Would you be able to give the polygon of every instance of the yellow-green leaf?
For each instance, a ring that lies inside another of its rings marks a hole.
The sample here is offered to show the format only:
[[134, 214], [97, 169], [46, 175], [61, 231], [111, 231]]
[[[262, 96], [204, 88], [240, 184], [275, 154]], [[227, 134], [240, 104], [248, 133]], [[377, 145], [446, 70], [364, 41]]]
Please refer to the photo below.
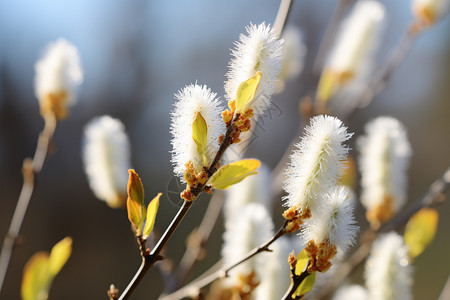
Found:
[[414, 258], [421, 254], [426, 248], [433, 240], [437, 229], [439, 216], [437, 210], [430, 208], [423, 208], [411, 217], [406, 226], [404, 236], [405, 243], [408, 245], [410, 252], [409, 251], [410, 257]]
[[254, 98], [260, 82], [262, 74], [258, 71], [256, 74], [249, 79], [241, 83], [238, 87], [236, 94], [236, 112], [240, 113], [244, 112], [245, 108], [247, 108], [248, 105]]
[[297, 261], [295, 269], [295, 273], [296, 275], [300, 275], [305, 269], [308, 263], [309, 259], [309, 258], [306, 251], [304, 250], [300, 252], [297, 257]]
[[48, 292], [50, 287], [51, 281], [51, 277], [49, 273], [49, 257], [47, 252], [39, 252], [34, 254], [26, 264], [24, 268], [22, 281], [21, 288], [21, 292], [22, 300], [44, 300], [48, 298]]
[[255, 170], [260, 167], [261, 164], [259, 160], [255, 159], [245, 159], [239, 161], [228, 164], [221, 167], [212, 175], [207, 184], [212, 186], [212, 188], [217, 189], [226, 189], [232, 185], [237, 183], [241, 181], [248, 176], [258, 173]]
[[336, 78], [335, 74], [331, 71], [327, 69], [325, 70], [324, 70], [319, 81], [319, 82], [316, 94], [316, 98], [322, 100], [320, 101], [326, 102], [330, 99], [336, 87]]
[[141, 179], [135, 171], [135, 170], [131, 169], [127, 172], [129, 172], [129, 179], [127, 187], [128, 198], [129, 196], [133, 201], [138, 203], [142, 205], [144, 204], [144, 191]]
[[158, 194], [149, 204], [147, 210], [147, 214], [146, 223], [144, 227], [144, 231], [143, 233], [144, 239], [148, 237], [152, 231], [155, 223], [156, 215], [158, 210], [159, 204], [159, 200], [162, 194], [163, 193], [158, 193]]
[[127, 209], [128, 217], [135, 230], [138, 231], [138, 228], [141, 217], [141, 208], [139, 204], [133, 201], [132, 200], [129, 196], [126, 203]]
[[199, 111], [195, 115], [192, 127], [193, 129], [193, 133], [192, 135], [193, 139], [197, 146], [197, 151], [201, 158], [202, 158], [202, 162], [203, 166], [209, 165], [208, 164], [206, 152], [207, 148], [207, 123]]
[[309, 292], [312, 288], [314, 284], [315, 280], [315, 273], [317, 272], [313, 272], [313, 273], [307, 276], [299, 286], [296, 291], [292, 297], [294, 299]]
[[69, 258], [71, 254], [72, 248], [72, 240], [70, 237], [66, 237], [55, 245], [52, 249], [50, 254], [49, 261], [49, 271], [51, 276], [54, 276], [58, 274], [61, 269], [65, 264]]
[[128, 218], [135, 228], [137, 233], [135, 234], [139, 235], [142, 233], [141, 228], [145, 218], [146, 210], [144, 203], [144, 191], [143, 187], [142, 182], [137, 173], [133, 169], [129, 169], [129, 179], [127, 187], [128, 198], [127, 199], [127, 204]]

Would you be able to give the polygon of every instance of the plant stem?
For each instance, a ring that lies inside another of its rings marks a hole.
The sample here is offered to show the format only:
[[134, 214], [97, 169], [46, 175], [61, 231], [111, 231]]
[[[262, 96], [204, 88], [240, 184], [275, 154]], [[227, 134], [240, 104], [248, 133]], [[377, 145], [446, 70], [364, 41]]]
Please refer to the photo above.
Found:
[[194, 282], [171, 294], [161, 297], [160, 300], [174, 300], [181, 299], [192, 294], [192, 291], [197, 291], [201, 288], [222, 277], [226, 277], [231, 270], [260, 253], [265, 252], [271, 252], [269, 246], [281, 237], [287, 233], [286, 228], [288, 221], [285, 221], [283, 225], [273, 237], [265, 243], [249, 252], [247, 255], [238, 261], [230, 265], [222, 267], [211, 274], [199, 280], [194, 280]]
[[[154, 263], [162, 258], [159, 254], [187, 213], [195, 200], [205, 189], [205, 184], [201, 184], [197, 188], [192, 190], [195, 197], [192, 201], [185, 201], [175, 217], [148, 257], [143, 256], [143, 261], [141, 266], [120, 297], [119, 300], [128, 299], [128, 298]], [[232, 134], [236, 129], [234, 124], [239, 118], [240, 114], [235, 114], [232, 122], [227, 127], [226, 133], [222, 142], [210, 166], [207, 171], [207, 180], [217, 171], [221, 159], [226, 151], [232, 143]], [[291, 6], [291, 0], [282, 0], [275, 23], [277, 36], [280, 36], [284, 28]], [[283, 233], [274, 240], [267, 244], [266, 248], [278, 238], [286, 233], [283, 227]], [[285, 222], [284, 228], [288, 222]], [[265, 252], [270, 250], [261, 250]], [[258, 254], [256, 253], [251, 256]]]
[[156, 261], [163, 259], [159, 254], [174, 232], [183, 219], [186, 214], [189, 210], [193, 203], [193, 201], [184, 201], [183, 205], [182, 205], [177, 214], [161, 237], [156, 245], [150, 253], [150, 254], [142, 256], [142, 261], [141, 265], [135, 275], [119, 298], [119, 300], [124, 300], [129, 298], [136, 288], [140, 283], [148, 271], [153, 265]]
[[8, 232], [5, 236], [0, 257], [0, 294], [2, 289], [8, 267], [20, 230], [22, 224], [35, 186], [36, 175], [41, 171], [47, 155], [50, 142], [54, 134], [56, 127], [56, 121], [53, 115], [49, 115], [44, 118], [45, 123], [44, 127], [39, 136], [34, 156], [32, 160], [29, 158], [25, 159], [24, 162], [22, 171], [23, 175], [23, 183], [22, 187]]
[[281, 1], [277, 15], [275, 19], [274, 25], [273, 28], [275, 36], [280, 37], [282, 34], [288, 17], [292, 6], [292, 0], [281, 0]]
[[307, 270], [307, 266], [304, 271], [299, 275], [295, 275], [295, 271], [292, 273], [294, 273], [291, 281], [291, 284], [286, 293], [283, 297], [282, 299], [286, 300], [290, 300], [294, 299], [291, 297], [294, 295], [298, 288], [305, 279], [310, 275], [311, 275]]
[[[127, 287], [121, 295], [119, 300], [124, 300], [129, 298], [153, 264], [159, 260], [163, 259], [160, 253], [175, 231], [178, 226], [181, 222], [198, 196], [203, 192], [206, 186], [205, 184], [200, 184], [198, 187], [192, 190], [195, 197], [192, 201], [184, 201], [177, 214], [171, 222], [149, 255], [142, 255], [143, 260], [140, 267], [133, 278], [129, 283]], [[211, 164], [207, 171], [208, 179], [217, 171], [219, 163], [223, 155], [232, 142], [232, 134], [235, 129], [234, 121], [238, 119], [239, 115], [237, 113], [230, 125], [227, 126], [227, 131]]]

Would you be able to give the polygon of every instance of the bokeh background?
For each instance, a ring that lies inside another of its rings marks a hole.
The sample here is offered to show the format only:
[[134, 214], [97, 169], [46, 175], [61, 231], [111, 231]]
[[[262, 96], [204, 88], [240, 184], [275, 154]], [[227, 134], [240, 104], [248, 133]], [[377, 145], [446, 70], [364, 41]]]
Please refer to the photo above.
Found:
[[[279, 1], [260, 0], [242, 1], [186, 1], [155, 1], [3, 0], [0, 4], [0, 238], [4, 240], [22, 183], [21, 168], [23, 159], [33, 155], [38, 134], [43, 126], [33, 88], [34, 64], [50, 41], [63, 37], [78, 47], [85, 74], [78, 96], [78, 103], [71, 110], [70, 117], [58, 125], [54, 140], [54, 152], [47, 160], [21, 230], [23, 241], [11, 261], [1, 299], [18, 299], [23, 266], [35, 252], [50, 249], [56, 242], [69, 235], [74, 239], [73, 255], [53, 284], [51, 299], [106, 299], [106, 291], [112, 282], [122, 291], [141, 263], [125, 210], [114, 210], [95, 198], [89, 188], [82, 166], [80, 151], [83, 127], [92, 117], [107, 114], [120, 119], [125, 125], [131, 141], [133, 166], [142, 177], [147, 197], [151, 197], [160, 191], [164, 193], [156, 223], [156, 230], [163, 231], [177, 211], [176, 198], [167, 196], [176, 190], [170, 160], [169, 114], [174, 101], [173, 94], [187, 84], [196, 82], [207, 85], [223, 99], [223, 84], [233, 42], [249, 23], [274, 22]], [[395, 73], [387, 88], [368, 107], [361, 109], [348, 126], [358, 135], [367, 121], [379, 115], [393, 115], [407, 126], [414, 154], [411, 162], [408, 194], [410, 203], [421, 196], [432, 182], [450, 165], [450, 21], [449, 17], [419, 37], [405, 60]], [[320, 41], [335, 4], [334, 0], [295, 1], [287, 25], [301, 28], [307, 49], [304, 73], [287, 83], [286, 90], [273, 98], [282, 113], [264, 117], [264, 125], [257, 130], [258, 137], [250, 146], [249, 155], [260, 159], [270, 167], [274, 167], [297, 131], [299, 121], [298, 102], [311, 88], [311, 67]], [[447, 279], [450, 268], [449, 216], [450, 206], [448, 201], [440, 206], [441, 217], [435, 242], [415, 262], [414, 299], [436, 299]], [[412, 20], [409, 0], [385, 1], [388, 17], [387, 29], [379, 56], [384, 59]], [[185, 236], [198, 224], [209, 199], [203, 196], [196, 204], [168, 245], [168, 255], [176, 262], [184, 252]], [[132, 299], [153, 299], [161, 292], [162, 282], [156, 268], [151, 270]], [[193, 277], [219, 259], [222, 225], [220, 218], [208, 246], [207, 258], [194, 269]], [[360, 206], [358, 219], [363, 230], [366, 226]], [[361, 271], [354, 276], [361, 282]], [[276, 224], [282, 221], [277, 215]]]

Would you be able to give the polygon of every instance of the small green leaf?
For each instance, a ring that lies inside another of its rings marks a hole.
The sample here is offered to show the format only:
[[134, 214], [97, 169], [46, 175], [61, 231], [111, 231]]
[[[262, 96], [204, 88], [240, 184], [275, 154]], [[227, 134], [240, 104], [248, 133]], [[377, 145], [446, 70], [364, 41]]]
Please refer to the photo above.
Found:
[[26, 264], [24, 268], [22, 281], [21, 288], [21, 294], [22, 300], [44, 300], [48, 298], [48, 292], [50, 287], [51, 277], [49, 274], [49, 257], [47, 252], [36, 252], [30, 259]]
[[158, 193], [158, 194], [149, 204], [147, 210], [147, 214], [146, 223], [144, 227], [143, 237], [146, 239], [150, 234], [152, 231], [155, 223], [156, 215], [158, 210], [159, 204], [159, 200], [162, 194], [163, 193]]
[[142, 182], [137, 173], [133, 169], [129, 169], [129, 179], [127, 189], [128, 196], [127, 203], [128, 218], [135, 228], [137, 232], [136, 234], [139, 235], [142, 233], [142, 225], [145, 219], [146, 209], [144, 203], [144, 192]]
[[426, 248], [433, 240], [435, 236], [438, 224], [439, 215], [437, 210], [430, 208], [423, 208], [411, 217], [406, 226], [404, 236], [405, 244], [407, 244], [409, 248], [410, 252], [409, 253], [411, 258], [415, 258], [423, 252]]
[[69, 258], [72, 250], [72, 240], [69, 236], [54, 245], [49, 256], [48, 252], [39, 252], [33, 255], [27, 263], [24, 268], [21, 291], [22, 300], [46, 300], [52, 283], [54, 278], [59, 272]]
[[309, 292], [312, 288], [314, 284], [315, 280], [315, 273], [317, 272], [313, 272], [313, 273], [306, 277], [303, 281], [299, 286], [296, 291], [292, 297], [294, 299]]
[[261, 164], [259, 160], [255, 159], [245, 159], [239, 161], [228, 164], [221, 167], [212, 175], [207, 184], [216, 189], [226, 189], [231, 186], [241, 181], [246, 178], [246, 177], [257, 173], [255, 170], [260, 167]]
[[72, 238], [66, 237], [55, 245], [52, 249], [50, 254], [49, 261], [49, 271], [51, 276], [56, 276], [65, 264], [69, 258], [71, 254], [72, 248]]
[[236, 112], [240, 113], [244, 112], [248, 105], [254, 98], [260, 82], [262, 74], [258, 71], [256, 74], [249, 79], [241, 83], [238, 87], [236, 94]]
[[304, 250], [300, 252], [297, 257], [297, 261], [295, 269], [295, 273], [296, 275], [300, 275], [305, 269], [308, 263], [309, 259], [309, 258], [306, 251]]
[[195, 115], [192, 127], [193, 129], [193, 133], [192, 135], [193, 139], [197, 146], [197, 151], [201, 158], [202, 158], [202, 162], [203, 166], [209, 165], [208, 164], [206, 152], [207, 148], [207, 123], [199, 111]]

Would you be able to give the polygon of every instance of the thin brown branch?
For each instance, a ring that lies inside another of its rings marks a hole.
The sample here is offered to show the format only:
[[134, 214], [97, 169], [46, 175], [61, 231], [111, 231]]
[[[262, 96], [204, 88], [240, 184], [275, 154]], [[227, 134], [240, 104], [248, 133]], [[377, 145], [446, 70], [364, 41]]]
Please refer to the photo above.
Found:
[[208, 285], [214, 281], [220, 278], [226, 277], [231, 270], [255, 256], [260, 253], [265, 252], [271, 252], [269, 246], [281, 237], [287, 233], [286, 228], [288, 221], [285, 221], [283, 225], [273, 237], [265, 243], [249, 252], [246, 256], [234, 263], [230, 265], [222, 267], [211, 274], [201, 279], [197, 280], [190, 284], [171, 294], [161, 297], [160, 300], [176, 300], [191, 295], [195, 292]]
[[193, 203], [193, 201], [184, 201], [183, 205], [182, 205], [177, 214], [168, 227], [160, 239], [157, 244], [149, 254], [142, 256], [142, 261], [141, 265], [133, 278], [128, 285], [119, 298], [119, 300], [123, 300], [128, 299], [145, 276], [149, 269], [153, 266], [156, 261], [163, 259], [159, 254], [164, 246], [168, 241], [189, 210]]
[[292, 6], [292, 0], [281, 0], [281, 1], [277, 15], [275, 19], [274, 25], [273, 28], [275, 36], [280, 37], [282, 34]]
[[[195, 200], [205, 189], [205, 184], [201, 184], [196, 188], [190, 191], [195, 198], [190, 201], [185, 201], [183, 205], [150, 254], [148, 258], [143, 256], [143, 261], [141, 266], [119, 299], [128, 299], [128, 298], [154, 263], [162, 257], [159, 254], [174, 232], [188, 211], [190, 207]], [[227, 126], [227, 131], [211, 164], [207, 171], [207, 180], [217, 171], [221, 159], [226, 151], [232, 143], [232, 136], [236, 129], [234, 124], [239, 118], [239, 114], [235, 114], [234, 118], [230, 125]], [[281, 0], [279, 11], [274, 24], [276, 37], [281, 35], [291, 8], [291, 0]]]
[[48, 148], [56, 128], [56, 121], [53, 115], [49, 115], [44, 119], [45, 123], [44, 127], [39, 136], [34, 156], [32, 160], [28, 158], [24, 160], [22, 172], [23, 174], [23, 183], [22, 187], [8, 232], [5, 236], [0, 257], [0, 292], [1, 292], [8, 267], [14, 249], [29, 203], [34, 190], [36, 177], [38, 175], [42, 168], [48, 153]]
[[308, 268], [309, 262], [308, 263], [304, 270], [300, 275], [296, 275], [295, 273], [295, 269], [294, 267], [291, 271], [291, 283], [286, 293], [285, 294], [282, 299], [287, 300], [292, 300], [294, 295], [298, 288], [306, 278], [310, 275], [312, 275], [308, 272]]
[[[167, 228], [151, 252], [147, 255], [142, 256], [142, 263], [135, 275], [121, 295], [119, 300], [123, 300], [128, 299], [142, 280], [147, 272], [157, 261], [163, 259], [160, 255], [160, 253], [171, 237], [185, 216], [196, 199], [206, 188], [206, 184], [199, 184], [196, 188], [191, 190], [191, 192], [194, 197], [191, 201], [184, 201], [177, 214]], [[234, 123], [239, 118], [239, 114], [236, 114], [231, 124], [227, 126], [227, 131], [211, 164], [207, 171], [207, 180], [217, 171], [221, 158], [225, 152], [232, 143], [233, 135], [236, 129]]]
[[395, 218], [383, 226], [378, 230], [372, 234], [368, 234], [369, 238], [364, 242], [360, 246], [338, 269], [335, 273], [339, 276], [334, 276], [322, 290], [313, 298], [314, 300], [325, 299], [339, 286], [341, 282], [349, 276], [357, 267], [361, 265], [369, 254], [371, 246], [376, 237], [380, 234], [399, 230], [404, 227], [410, 218], [421, 209], [427, 207], [435, 206], [443, 201], [443, 194], [450, 188], [450, 166], [440, 178], [433, 182], [425, 194], [420, 198], [406, 210], [402, 214], [398, 214]]

